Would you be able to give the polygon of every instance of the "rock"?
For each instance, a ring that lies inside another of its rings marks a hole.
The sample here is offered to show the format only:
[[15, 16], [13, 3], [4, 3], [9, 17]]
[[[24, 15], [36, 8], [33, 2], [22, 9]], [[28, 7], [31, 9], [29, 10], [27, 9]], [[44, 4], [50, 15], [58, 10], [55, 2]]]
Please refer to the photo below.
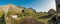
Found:
[[50, 9], [48, 12], [48, 14], [55, 14], [57, 12], [53, 9]]

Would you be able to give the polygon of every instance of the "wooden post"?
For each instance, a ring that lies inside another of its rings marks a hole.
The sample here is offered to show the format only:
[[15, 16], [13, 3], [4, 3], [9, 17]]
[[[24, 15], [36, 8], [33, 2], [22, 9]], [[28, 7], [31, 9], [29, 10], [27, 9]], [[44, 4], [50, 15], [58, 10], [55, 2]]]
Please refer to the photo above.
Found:
[[58, 17], [60, 17], [60, 0], [55, 0], [56, 2], [56, 24], [58, 24]]
[[4, 9], [4, 13], [5, 23], [7, 24], [7, 15], [9, 6], [5, 6]]

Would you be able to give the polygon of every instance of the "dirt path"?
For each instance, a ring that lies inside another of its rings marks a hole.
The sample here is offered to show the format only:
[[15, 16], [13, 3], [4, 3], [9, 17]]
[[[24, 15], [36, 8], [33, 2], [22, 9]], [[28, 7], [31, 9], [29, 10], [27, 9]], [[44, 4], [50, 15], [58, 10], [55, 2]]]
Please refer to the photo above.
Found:
[[45, 24], [41, 22], [40, 22], [33, 18], [26, 18], [25, 20], [20, 23], [23, 24]]

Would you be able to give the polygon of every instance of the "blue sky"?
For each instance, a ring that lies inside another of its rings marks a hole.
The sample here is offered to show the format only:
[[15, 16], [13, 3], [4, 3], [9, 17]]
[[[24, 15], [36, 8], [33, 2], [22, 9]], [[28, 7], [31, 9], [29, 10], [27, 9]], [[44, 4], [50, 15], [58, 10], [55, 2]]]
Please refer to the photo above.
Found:
[[46, 11], [47, 12], [50, 8], [51, 10], [51, 8], [56, 10], [55, 7], [55, 0], [0, 0], [0, 6], [6, 5], [11, 3], [12, 4], [19, 6], [22, 6], [27, 8], [31, 7], [37, 11], [38, 12], [45, 12]]

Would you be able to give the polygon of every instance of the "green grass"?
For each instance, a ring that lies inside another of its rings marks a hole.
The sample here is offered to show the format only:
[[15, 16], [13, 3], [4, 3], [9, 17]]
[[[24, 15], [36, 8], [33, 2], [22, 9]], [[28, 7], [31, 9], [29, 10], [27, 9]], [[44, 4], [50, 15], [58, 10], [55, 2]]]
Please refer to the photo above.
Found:
[[2, 17], [4, 13], [2, 12], [0, 12], [0, 19]]

